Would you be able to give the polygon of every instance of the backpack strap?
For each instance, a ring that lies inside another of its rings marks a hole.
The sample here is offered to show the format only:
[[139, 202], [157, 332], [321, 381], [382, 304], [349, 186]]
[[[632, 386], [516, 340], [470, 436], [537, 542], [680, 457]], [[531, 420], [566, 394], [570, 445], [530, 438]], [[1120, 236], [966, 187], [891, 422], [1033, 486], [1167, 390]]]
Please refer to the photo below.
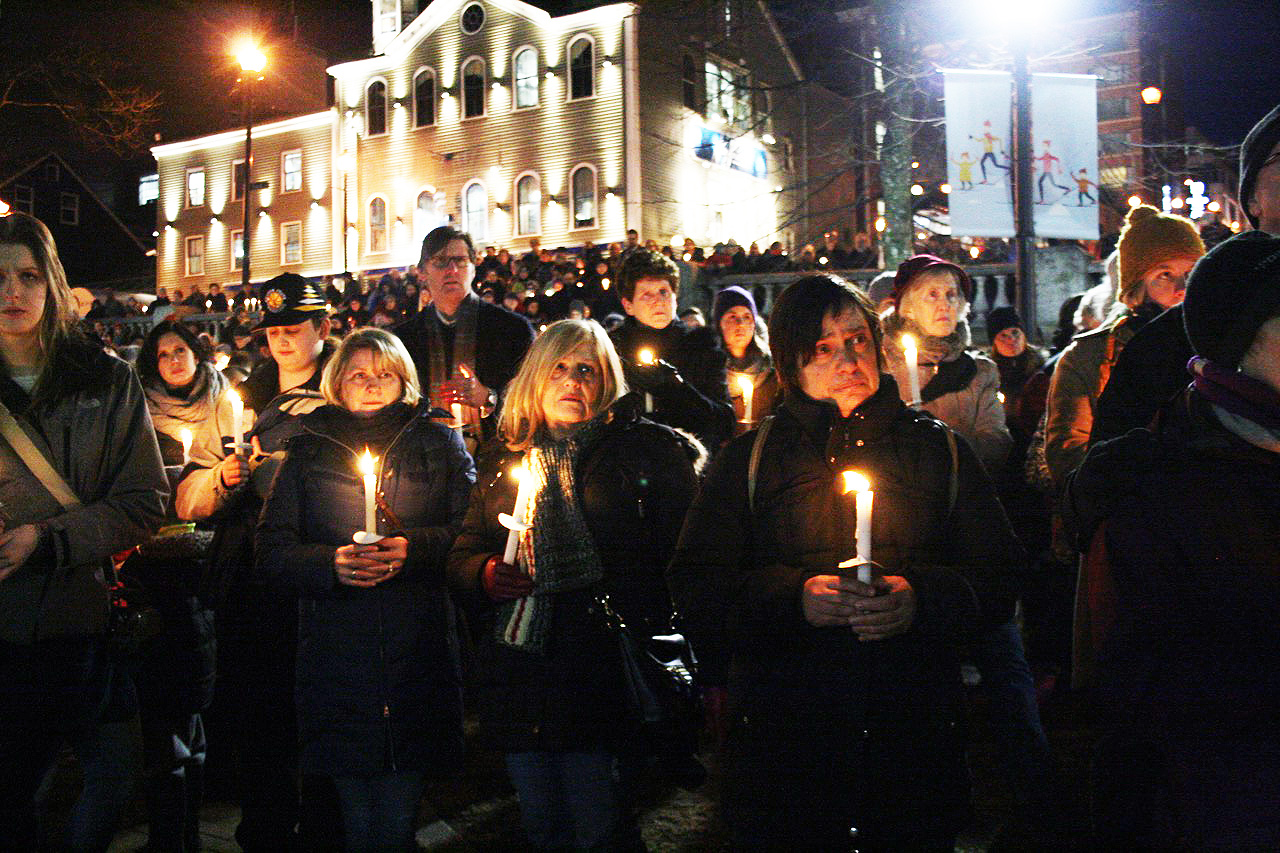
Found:
[[775, 415], [768, 415], [760, 423], [753, 444], [749, 460], [747, 489], [748, 493], [748, 506], [749, 512], [754, 513], [754, 500], [756, 489], [759, 464], [769, 432], [775, 419]]

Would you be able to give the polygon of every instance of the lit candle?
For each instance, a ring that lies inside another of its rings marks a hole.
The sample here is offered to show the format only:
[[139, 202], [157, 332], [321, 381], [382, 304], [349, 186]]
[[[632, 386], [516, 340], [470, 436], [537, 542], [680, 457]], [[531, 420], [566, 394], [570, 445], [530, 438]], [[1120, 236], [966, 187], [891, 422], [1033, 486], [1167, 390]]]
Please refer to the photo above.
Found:
[[229, 390], [228, 395], [232, 412], [232, 431], [234, 444], [233, 452], [238, 454], [244, 445], [243, 402], [235, 390]]
[[856, 526], [856, 557], [839, 564], [839, 568], [846, 568], [858, 565], [858, 581], [869, 584], [872, 580], [871, 569], [871, 522], [874, 493], [867, 478], [859, 472], [847, 470], [843, 472], [845, 494], [855, 492]]
[[[453, 421], [452, 427], [456, 429], [462, 429], [464, 425], [462, 405], [457, 402], [453, 402], [450, 407]], [[458, 370], [462, 378], [467, 379], [472, 379], [472, 374], [465, 365], [459, 364]]]
[[375, 468], [375, 460], [367, 447], [365, 453], [359, 458], [359, 467], [363, 476], [365, 505], [365, 531], [371, 534], [376, 534], [377, 525], [376, 508], [377, 475]]
[[608, 290], [610, 286], [610, 279], [606, 277], [601, 279], [601, 285], [603, 290]]
[[1003, 392], [998, 391], [996, 395], [998, 400], [1002, 405], [1006, 402], [1006, 398]]
[[754, 385], [752, 378], [748, 373], [740, 373], [737, 377], [737, 382], [742, 395], [744, 408], [744, 414], [743, 423], [748, 424], [753, 423], [752, 414], [752, 404]]
[[[638, 361], [642, 364], [648, 366], [656, 364], [656, 360], [653, 351], [647, 348], [639, 350], [637, 357]], [[645, 391], [644, 396], [644, 409], [645, 413], [652, 413], [654, 410], [654, 401], [651, 393]]]
[[522, 531], [528, 528], [525, 518], [527, 510], [528, 496], [528, 490], [531, 479], [526, 469], [522, 466], [517, 466], [511, 470], [511, 476], [516, 479], [519, 484], [515, 504], [511, 515], [500, 514], [499, 520], [509, 531], [503, 556], [503, 563], [510, 565], [515, 564], [519, 536]]
[[913, 336], [905, 333], [902, 337], [902, 343], [908, 376], [911, 396], [911, 405], [918, 405], [922, 402], [918, 372], [918, 360], [917, 345]]
[[182, 463], [184, 467], [190, 462], [190, 452], [193, 440], [192, 432], [188, 427], [183, 427], [178, 431], [183, 448], [183, 458]]
[[228, 354], [224, 353], [218, 353], [214, 363], [217, 370], [224, 370], [229, 363], [230, 358]]

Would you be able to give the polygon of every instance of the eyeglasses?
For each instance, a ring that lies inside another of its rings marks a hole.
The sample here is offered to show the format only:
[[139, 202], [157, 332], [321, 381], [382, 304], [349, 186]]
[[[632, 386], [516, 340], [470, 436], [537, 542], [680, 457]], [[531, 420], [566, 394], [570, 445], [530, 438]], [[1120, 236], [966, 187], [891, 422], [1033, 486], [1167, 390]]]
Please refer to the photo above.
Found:
[[464, 269], [471, 263], [471, 259], [466, 256], [455, 256], [451, 257], [434, 257], [429, 260], [429, 265], [436, 270], [444, 271], [456, 266], [459, 269]]

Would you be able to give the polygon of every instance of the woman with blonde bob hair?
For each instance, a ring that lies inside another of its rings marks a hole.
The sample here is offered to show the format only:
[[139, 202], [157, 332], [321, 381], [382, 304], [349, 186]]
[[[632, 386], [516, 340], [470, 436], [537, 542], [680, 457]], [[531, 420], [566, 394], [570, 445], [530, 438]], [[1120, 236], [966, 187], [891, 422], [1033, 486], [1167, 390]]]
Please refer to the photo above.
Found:
[[[614, 608], [637, 633], [667, 626], [672, 607], [662, 575], [696, 488], [701, 446], [692, 438], [643, 418], [640, 395], [627, 393], [618, 355], [605, 332], [592, 320], [564, 320], [553, 324], [534, 342], [506, 393], [497, 436], [478, 452], [478, 479], [461, 533], [448, 559], [449, 582], [480, 624], [478, 703], [483, 743], [506, 753], [509, 774], [519, 796], [523, 825], [534, 849], [643, 849], [616, 767], [637, 739], [636, 721], [629, 718], [618, 646], [594, 603], [601, 592], [609, 595]], [[516, 469], [523, 465], [525, 479], [519, 488], [529, 528], [518, 534], [514, 559], [503, 549], [509, 534], [498, 514], [511, 512], [517, 498]]]
[[162, 522], [168, 489], [143, 390], [130, 367], [78, 333], [71, 294], [52, 236], [39, 219], [15, 212], [0, 218], [0, 400], [10, 416], [0, 427], [0, 641], [0, 768], [0, 822], [13, 849], [36, 849], [34, 798], [43, 776], [68, 740], [82, 761], [85, 784], [61, 845], [71, 849], [106, 849], [120, 813], [129, 800], [136, 763], [131, 734], [136, 708], [128, 675], [113, 665], [107, 646], [109, 556], [145, 541]]
[[[462, 745], [461, 681], [451, 604], [445, 588], [444, 560], [462, 521], [475, 470], [459, 431], [432, 421], [430, 403], [422, 398], [413, 362], [398, 337], [371, 327], [347, 336], [325, 367], [320, 388], [328, 404], [301, 418], [302, 433], [292, 440], [264, 505], [256, 540], [257, 568], [264, 582], [300, 597], [296, 693], [302, 772], [332, 777], [337, 790], [349, 850], [413, 850], [416, 810], [427, 774], [456, 768]], [[369, 463], [376, 480], [375, 530], [368, 530], [364, 476]]]

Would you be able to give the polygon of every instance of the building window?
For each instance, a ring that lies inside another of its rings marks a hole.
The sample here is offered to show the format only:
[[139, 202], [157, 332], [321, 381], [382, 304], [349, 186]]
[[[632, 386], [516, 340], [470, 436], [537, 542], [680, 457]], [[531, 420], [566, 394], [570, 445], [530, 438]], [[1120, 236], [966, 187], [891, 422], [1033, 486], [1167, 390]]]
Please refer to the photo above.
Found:
[[682, 89], [683, 103], [686, 108], [696, 111], [698, 110], [697, 97], [697, 66], [692, 56], [685, 54], [682, 61]]
[[205, 171], [203, 167], [188, 169], [186, 173], [186, 207], [190, 208], [203, 206], [205, 202]]
[[1102, 186], [1114, 188], [1122, 188], [1128, 185], [1129, 179], [1129, 171], [1128, 167], [1105, 167], [1100, 170], [1100, 175], [1099, 180]]
[[488, 219], [488, 197], [486, 189], [479, 181], [473, 181], [466, 186], [463, 191], [463, 230], [470, 234], [475, 243], [485, 243], [488, 239], [487, 231]]
[[460, 23], [462, 31], [468, 35], [473, 35], [479, 32], [483, 26], [485, 21], [485, 9], [478, 3], [472, 3], [465, 7], [462, 12], [460, 18]]
[[420, 127], [428, 126], [435, 123], [435, 72], [429, 68], [425, 68], [418, 71], [414, 78], [413, 84], [414, 100], [414, 127]]
[[302, 260], [302, 225], [300, 221], [282, 223], [280, 227], [281, 259], [281, 265], [301, 264]]
[[300, 148], [282, 152], [281, 158], [282, 180], [282, 192], [287, 193], [302, 191], [302, 152]]
[[517, 109], [532, 107], [537, 105], [539, 97], [538, 54], [536, 49], [532, 47], [526, 47], [517, 51], [513, 61], [515, 88], [515, 104]]
[[516, 180], [517, 235], [523, 236], [540, 234], [541, 230], [540, 222], [541, 200], [540, 183], [538, 177], [534, 174], [523, 174]]
[[44, 165], [44, 177], [46, 181], [58, 183], [61, 180], [60, 167], [58, 163], [49, 162]]
[[388, 251], [388, 238], [386, 200], [380, 197], [375, 197], [369, 202], [368, 231], [368, 244], [370, 253], [384, 253]]
[[483, 116], [485, 112], [485, 81], [486, 73], [484, 60], [478, 57], [472, 57], [465, 62], [462, 67], [463, 107], [463, 118], [470, 118]]
[[32, 186], [15, 184], [14, 189], [14, 209], [20, 212], [30, 215], [34, 215], [34, 191]]
[[245, 194], [246, 180], [246, 173], [245, 161], [242, 159], [233, 160], [232, 175], [232, 200], [237, 201], [243, 199]]
[[387, 86], [385, 81], [379, 79], [371, 82], [368, 86], [366, 92], [366, 130], [368, 135], [372, 136], [386, 133], [387, 127]]
[[242, 270], [244, 265], [244, 256], [243, 229], [235, 229], [230, 232], [230, 245], [231, 263], [230, 265], [232, 270]]
[[439, 213], [435, 191], [431, 189], [427, 189], [418, 194], [414, 212], [414, 231], [415, 243], [420, 245], [426, 234], [436, 227], [445, 223]]
[[594, 95], [594, 43], [589, 36], [580, 36], [570, 43], [569, 50], [570, 100], [590, 97]]
[[198, 276], [204, 274], [204, 236], [190, 236], [185, 239], [185, 257], [186, 263], [185, 272], [186, 276]]
[[69, 225], [79, 225], [79, 207], [80, 198], [78, 194], [74, 193], [66, 193], [60, 193], [60, 214], [59, 218], [60, 224]]
[[1126, 96], [1114, 97], [1099, 98], [1097, 102], [1097, 121], [1105, 121], [1125, 119], [1130, 117], [1130, 98]]
[[737, 128], [747, 129], [752, 125], [751, 106], [751, 86], [747, 72], [728, 67], [720, 62], [707, 61], [705, 65], [706, 97], [706, 117], [712, 121], [718, 121]]
[[158, 200], [158, 190], [159, 184], [158, 175], [154, 173], [140, 177], [138, 188], [138, 202], [139, 206], [143, 206], [147, 204]]
[[588, 165], [581, 165], [574, 169], [570, 177], [572, 220], [571, 228], [576, 229], [596, 227], [596, 173], [594, 168]]

